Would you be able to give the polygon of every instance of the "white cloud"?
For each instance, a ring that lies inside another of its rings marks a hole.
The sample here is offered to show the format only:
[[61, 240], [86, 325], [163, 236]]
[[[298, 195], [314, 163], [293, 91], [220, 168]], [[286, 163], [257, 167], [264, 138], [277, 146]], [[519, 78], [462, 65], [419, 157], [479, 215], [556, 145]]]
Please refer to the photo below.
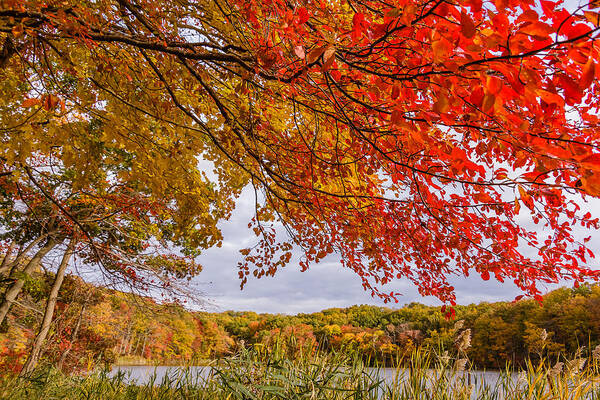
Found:
[[[312, 312], [331, 307], [345, 307], [357, 304], [369, 304], [394, 307], [411, 302], [418, 302], [435, 305], [441, 303], [433, 297], [424, 298], [419, 295], [415, 287], [407, 280], [401, 279], [385, 287], [386, 291], [393, 290], [403, 293], [399, 304], [384, 304], [382, 300], [372, 297], [363, 290], [359, 277], [349, 270], [343, 268], [333, 256], [318, 264], [314, 265], [307, 272], [300, 272], [298, 266], [293, 263], [277, 272], [275, 277], [265, 277], [258, 279], [250, 277], [244, 289], [240, 291], [237, 264], [241, 259], [238, 249], [252, 245], [256, 239], [251, 230], [246, 227], [254, 212], [254, 197], [250, 190], [245, 190], [231, 219], [221, 225], [225, 239], [222, 247], [208, 250], [198, 259], [205, 267], [196, 282], [214, 306], [209, 308], [217, 311], [232, 310], [295, 314], [301, 312]], [[511, 300], [521, 292], [512, 282], [499, 283], [493, 280], [483, 281], [477, 276], [465, 277], [451, 277], [450, 282], [455, 287], [458, 305], [488, 301]], [[600, 201], [594, 200], [584, 206], [596, 215], [600, 215]], [[596, 249], [600, 249], [600, 235], [596, 234]], [[550, 290], [556, 286], [547, 286], [540, 289]]]

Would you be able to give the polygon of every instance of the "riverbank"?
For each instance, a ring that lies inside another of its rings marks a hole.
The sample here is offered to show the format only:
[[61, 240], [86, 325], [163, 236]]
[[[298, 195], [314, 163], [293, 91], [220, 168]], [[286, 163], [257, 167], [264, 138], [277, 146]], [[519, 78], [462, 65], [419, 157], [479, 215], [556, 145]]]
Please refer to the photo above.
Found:
[[189, 362], [183, 362], [177, 359], [173, 360], [164, 359], [162, 360], [156, 360], [135, 356], [123, 356], [117, 358], [113, 364], [113, 366], [119, 367], [140, 366], [146, 366], [150, 367], [161, 366], [177, 367], [196, 366], [208, 366], [214, 364], [217, 360], [207, 359], [195, 359]]
[[386, 370], [383, 377], [381, 369], [369, 367], [359, 357], [340, 354], [310, 354], [290, 359], [282, 353], [247, 351], [233, 357], [224, 359], [201, 374], [195, 374], [186, 368], [141, 382], [133, 382], [126, 372], [97, 371], [80, 374], [66, 375], [54, 369], [41, 369], [24, 379], [8, 374], [0, 374], [0, 399], [23, 400], [41, 399], [98, 400], [157, 400], [161, 399], [178, 400], [226, 400], [238, 399], [243, 400], [300, 399], [338, 400], [351, 398], [355, 400], [396, 400], [421, 399], [438, 400], [549, 399], [600, 399], [600, 381], [598, 363], [592, 360], [566, 360], [561, 364], [543, 363], [535, 366], [530, 362], [526, 371], [516, 372], [507, 369], [490, 380], [471, 368], [465, 359], [415, 352], [407, 361], [408, 368], [399, 367], [393, 371]]

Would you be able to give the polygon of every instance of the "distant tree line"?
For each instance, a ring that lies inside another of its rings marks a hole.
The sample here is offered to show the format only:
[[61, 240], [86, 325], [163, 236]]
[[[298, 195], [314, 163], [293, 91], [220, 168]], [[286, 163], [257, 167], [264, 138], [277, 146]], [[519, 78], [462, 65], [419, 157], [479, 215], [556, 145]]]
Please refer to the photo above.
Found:
[[[399, 309], [362, 305], [345, 308], [333, 308], [310, 314], [289, 315], [231, 311], [216, 313], [190, 311], [178, 304], [157, 304], [153, 299], [93, 286], [74, 276], [67, 275], [58, 297], [55, 315], [40, 360], [67, 370], [80, 368], [98, 363], [131, 362], [168, 363], [187, 363], [233, 355], [243, 347], [268, 348], [281, 346], [292, 357], [303, 351], [357, 351], [373, 363], [388, 362], [409, 355], [414, 348], [424, 347], [436, 352], [446, 351], [457, 354], [457, 330], [470, 333], [471, 345], [464, 353], [477, 367], [502, 368], [508, 364], [520, 366], [528, 359], [536, 361], [542, 358], [553, 360], [561, 355], [570, 355], [582, 348], [584, 352], [591, 352], [600, 342], [600, 285], [556, 289], [544, 296], [543, 307], [533, 300], [474, 304], [456, 307], [456, 320], [447, 320], [440, 308], [412, 303]], [[52, 273], [38, 273], [27, 279], [16, 304], [0, 327], [0, 363], [2, 368], [19, 369], [27, 358], [28, 350], [43, 316], [42, 308], [53, 281]]]

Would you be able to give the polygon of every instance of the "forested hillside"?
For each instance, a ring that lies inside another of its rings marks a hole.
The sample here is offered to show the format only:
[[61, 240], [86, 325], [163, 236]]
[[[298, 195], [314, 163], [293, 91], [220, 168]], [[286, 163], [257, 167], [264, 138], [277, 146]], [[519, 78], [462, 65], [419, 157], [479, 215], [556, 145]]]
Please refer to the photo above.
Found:
[[[168, 363], [189, 363], [231, 355], [243, 347], [270, 347], [277, 341], [293, 356], [297, 351], [321, 348], [327, 351], [357, 349], [373, 362], [399, 357], [420, 346], [427, 346], [437, 351], [442, 347], [451, 353], [456, 351], [455, 341], [457, 320], [462, 332], [471, 335], [471, 346], [465, 354], [479, 367], [496, 368], [505, 366], [507, 362], [521, 365], [526, 358], [555, 357], [561, 354], [570, 354], [585, 346], [584, 351], [590, 351], [600, 344], [600, 286], [582, 286], [575, 289], [562, 288], [544, 295], [544, 308], [532, 300], [456, 306], [456, 320], [447, 320], [439, 308], [415, 303], [396, 309], [363, 305], [343, 309], [334, 308], [315, 313], [290, 316], [237, 311], [215, 313], [190, 311], [178, 304], [158, 304], [152, 299], [92, 286], [73, 276], [69, 276], [60, 292], [58, 309], [42, 359], [66, 369], [83, 368], [99, 363], [129, 362]], [[39, 273], [27, 281], [25, 289], [0, 329], [0, 361], [4, 368], [17, 368], [26, 358], [28, 346], [42, 317], [43, 300], [52, 283], [52, 275]]]

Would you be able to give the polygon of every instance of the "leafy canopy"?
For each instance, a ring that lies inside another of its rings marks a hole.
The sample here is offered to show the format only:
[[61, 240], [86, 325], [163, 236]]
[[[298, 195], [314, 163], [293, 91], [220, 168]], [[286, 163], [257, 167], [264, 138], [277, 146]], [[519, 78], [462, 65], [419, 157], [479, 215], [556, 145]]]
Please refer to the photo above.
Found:
[[[180, 202], [180, 194], [205, 189], [208, 179], [186, 180], [199, 157], [213, 161], [217, 183], [208, 186], [236, 194], [247, 181], [260, 193], [252, 226], [260, 239], [258, 246], [245, 250], [239, 277], [271, 275], [290, 260], [293, 246], [302, 249], [301, 268], [334, 253], [363, 279], [364, 288], [389, 300], [397, 296], [381, 288], [395, 278], [408, 277], [423, 293], [453, 304], [455, 294], [446, 277], [475, 271], [484, 279], [512, 280], [527, 294], [539, 296], [536, 283], [599, 278], [598, 272], [589, 266], [592, 251], [574, 235], [573, 225], [598, 228], [598, 219], [578, 206], [582, 199], [600, 196], [598, 108], [599, 15], [592, 5], [568, 11], [562, 2], [521, 0], [413, 1], [216, 0], [207, 2], [130, 0], [68, 1], [3, 1], [0, 13], [2, 40], [2, 117], [5, 128], [3, 161], [8, 167], [39, 153], [55, 152], [84, 181], [90, 162], [81, 163], [90, 150], [72, 145], [71, 133], [56, 130], [65, 119], [100, 117], [104, 122], [98, 141], [130, 153], [131, 164], [118, 175], [139, 183], [139, 188]], [[179, 212], [194, 214], [197, 204], [181, 202]], [[276, 232], [282, 225], [290, 238], [282, 242]], [[529, 225], [517, 222], [529, 216]]]

